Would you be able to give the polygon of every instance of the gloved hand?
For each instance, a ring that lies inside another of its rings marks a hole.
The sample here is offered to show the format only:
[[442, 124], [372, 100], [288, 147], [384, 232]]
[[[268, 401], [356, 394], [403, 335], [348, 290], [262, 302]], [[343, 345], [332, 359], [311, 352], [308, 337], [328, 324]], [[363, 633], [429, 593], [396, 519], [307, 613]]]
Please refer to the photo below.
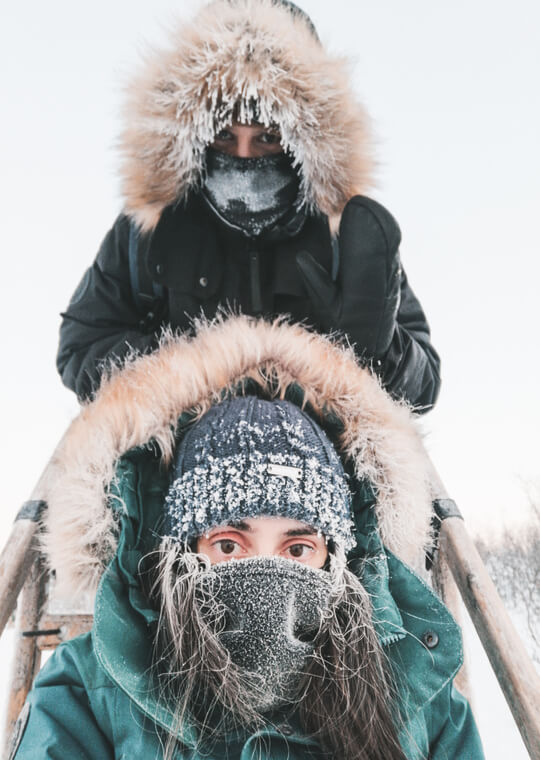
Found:
[[381, 205], [367, 197], [355, 196], [347, 203], [342, 216], [339, 233], [339, 269], [336, 282], [332, 281], [330, 274], [305, 250], [297, 254], [296, 262], [312, 303], [319, 326], [327, 332], [338, 330], [347, 334], [351, 343], [355, 344], [357, 354], [368, 359], [376, 359], [384, 356], [389, 348], [393, 337], [400, 300], [401, 269], [398, 250], [401, 239], [399, 226], [389, 212]]

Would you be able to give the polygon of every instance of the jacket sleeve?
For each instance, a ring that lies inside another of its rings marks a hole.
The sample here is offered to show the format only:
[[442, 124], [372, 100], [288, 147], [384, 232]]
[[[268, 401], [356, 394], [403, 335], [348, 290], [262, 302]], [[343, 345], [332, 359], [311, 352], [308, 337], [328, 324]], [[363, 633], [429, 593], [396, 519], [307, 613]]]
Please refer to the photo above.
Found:
[[421, 306], [409, 285], [404, 270], [401, 274], [400, 301], [395, 321], [393, 336], [389, 348], [384, 357], [375, 362], [374, 367], [384, 386], [395, 398], [404, 399], [414, 407], [416, 412], [426, 412], [435, 404], [440, 388], [440, 358], [431, 343], [429, 326]]
[[[157, 346], [159, 325], [156, 321], [147, 324], [147, 314], [139, 310], [133, 297], [130, 278], [128, 249], [129, 237], [129, 219], [121, 214], [105, 238], [93, 264], [85, 273], [62, 317], [59, 346], [57, 357], [57, 367], [65, 385], [76, 393], [80, 400], [88, 399], [98, 387], [101, 376], [111, 360], [121, 360], [133, 351], [144, 353], [151, 351]], [[164, 302], [158, 312], [165, 308]]]
[[426, 411], [435, 403], [439, 389], [439, 359], [431, 344], [428, 323], [419, 302], [412, 291], [401, 265], [399, 251], [401, 232], [396, 220], [380, 203], [363, 196], [354, 196], [347, 204], [342, 215], [337, 243], [337, 266], [333, 278], [313, 257], [307, 249], [297, 253], [296, 263], [314, 310], [315, 322], [322, 331], [338, 331], [346, 334], [353, 345], [361, 363], [371, 365], [391, 395], [405, 400], [419, 412]]
[[74, 661], [58, 649], [45, 665], [37, 678], [16, 726], [10, 749], [9, 760], [101, 760], [114, 760], [115, 754], [112, 745], [99, 726], [92, 711], [88, 695]]
[[452, 685], [448, 685], [437, 697], [430, 706], [431, 713], [429, 743], [429, 760], [484, 760], [484, 754], [480, 738], [469, 703]]

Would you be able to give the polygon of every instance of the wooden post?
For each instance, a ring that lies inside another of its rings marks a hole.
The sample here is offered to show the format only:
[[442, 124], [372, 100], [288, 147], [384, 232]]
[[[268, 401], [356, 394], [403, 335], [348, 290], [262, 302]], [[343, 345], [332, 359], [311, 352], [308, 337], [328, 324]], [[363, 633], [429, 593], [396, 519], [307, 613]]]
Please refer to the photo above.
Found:
[[15, 649], [8, 700], [8, 705], [5, 728], [5, 742], [9, 742], [14, 725], [25, 701], [26, 697], [39, 670], [41, 657], [36, 636], [32, 635], [38, 628], [41, 610], [44, 601], [47, 576], [42, 559], [35, 548], [29, 551], [34, 555], [34, 561], [24, 585], [19, 602], [17, 613]]
[[[467, 531], [463, 519], [454, 516], [443, 520], [440, 527], [439, 551], [449, 567], [503, 692], [531, 758], [535, 760], [540, 760], [540, 677], [515, 628], [475, 546]], [[432, 462], [428, 457], [433, 493], [435, 499], [448, 499], [448, 494]]]
[[29, 501], [24, 503], [16, 518], [8, 541], [0, 556], [0, 637], [15, 607], [17, 599], [33, 560], [30, 549], [34, 537], [39, 527], [41, 515], [47, 504], [43, 500], [44, 483], [49, 465], [53, 461], [63, 444], [65, 437], [64, 433], [45, 469], [40, 476], [33, 490]]
[[9, 538], [0, 556], [0, 636], [15, 608], [18, 596], [35, 557], [35, 553], [31, 549], [33, 539], [36, 534], [38, 523], [31, 519], [18, 519], [14, 524]]
[[45, 614], [40, 617], [39, 628], [41, 635], [37, 637], [37, 645], [41, 651], [46, 650], [53, 650], [63, 642], [89, 632], [93, 624], [93, 615], [87, 614], [74, 613], [72, 614]]
[[441, 528], [440, 544], [442, 552], [446, 558], [477, 631], [530, 755], [533, 760], [540, 760], [540, 678], [513, 625], [477, 550], [461, 519], [452, 517], [444, 521]]

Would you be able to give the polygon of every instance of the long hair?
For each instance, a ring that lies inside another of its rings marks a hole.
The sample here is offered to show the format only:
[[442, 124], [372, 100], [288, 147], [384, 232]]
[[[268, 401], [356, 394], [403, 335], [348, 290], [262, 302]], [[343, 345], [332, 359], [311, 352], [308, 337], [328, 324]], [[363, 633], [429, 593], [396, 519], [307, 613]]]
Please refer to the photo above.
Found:
[[342, 758], [346, 760], [405, 760], [406, 756], [398, 740], [397, 727], [400, 723], [399, 707], [389, 661], [381, 646], [373, 624], [371, 600], [368, 593], [357, 577], [347, 569], [344, 555], [338, 552], [331, 556], [330, 567], [333, 588], [332, 599], [316, 642], [315, 650], [306, 667], [301, 691], [299, 695], [299, 710], [302, 726], [307, 734], [317, 738], [322, 749], [329, 758]]
[[[211, 573], [210, 563], [205, 556], [188, 551], [176, 541], [165, 538], [155, 554], [147, 557], [153, 567], [150, 595], [161, 612], [154, 643], [153, 674], [161, 699], [165, 700], [173, 715], [171, 730], [164, 747], [164, 760], [173, 758], [177, 738], [185, 727], [196, 728], [201, 741], [211, 742], [236, 729], [256, 729], [267, 723], [267, 717], [256, 708], [265, 687], [258, 678], [234, 664], [219, 638], [226, 625], [226, 610], [204, 589], [209, 587], [201, 582], [203, 573]], [[369, 595], [356, 576], [347, 569], [344, 554], [331, 554], [329, 565], [332, 583], [332, 596], [314, 641], [315, 649], [299, 679], [298, 695], [291, 706], [299, 716], [304, 734], [316, 738], [325, 756], [347, 760], [406, 760], [397, 736], [398, 713], [389, 665], [374, 629]]]

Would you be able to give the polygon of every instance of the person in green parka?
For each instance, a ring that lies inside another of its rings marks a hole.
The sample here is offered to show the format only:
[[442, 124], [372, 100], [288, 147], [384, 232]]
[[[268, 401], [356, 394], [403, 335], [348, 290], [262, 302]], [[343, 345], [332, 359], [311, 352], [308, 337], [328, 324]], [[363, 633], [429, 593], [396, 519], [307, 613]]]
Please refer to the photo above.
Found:
[[60, 592], [97, 588], [92, 632], [60, 645], [42, 669], [22, 711], [12, 739], [11, 760], [144, 758], [233, 760], [480, 759], [484, 755], [469, 705], [452, 684], [463, 658], [460, 631], [448, 611], [411, 566], [419, 566], [429, 542], [430, 503], [421, 443], [410, 410], [392, 400], [368, 370], [359, 367], [352, 352], [298, 326], [239, 317], [201, 325], [194, 339], [170, 338], [153, 354], [133, 359], [113, 374], [73, 424], [46, 476], [47, 548]]

